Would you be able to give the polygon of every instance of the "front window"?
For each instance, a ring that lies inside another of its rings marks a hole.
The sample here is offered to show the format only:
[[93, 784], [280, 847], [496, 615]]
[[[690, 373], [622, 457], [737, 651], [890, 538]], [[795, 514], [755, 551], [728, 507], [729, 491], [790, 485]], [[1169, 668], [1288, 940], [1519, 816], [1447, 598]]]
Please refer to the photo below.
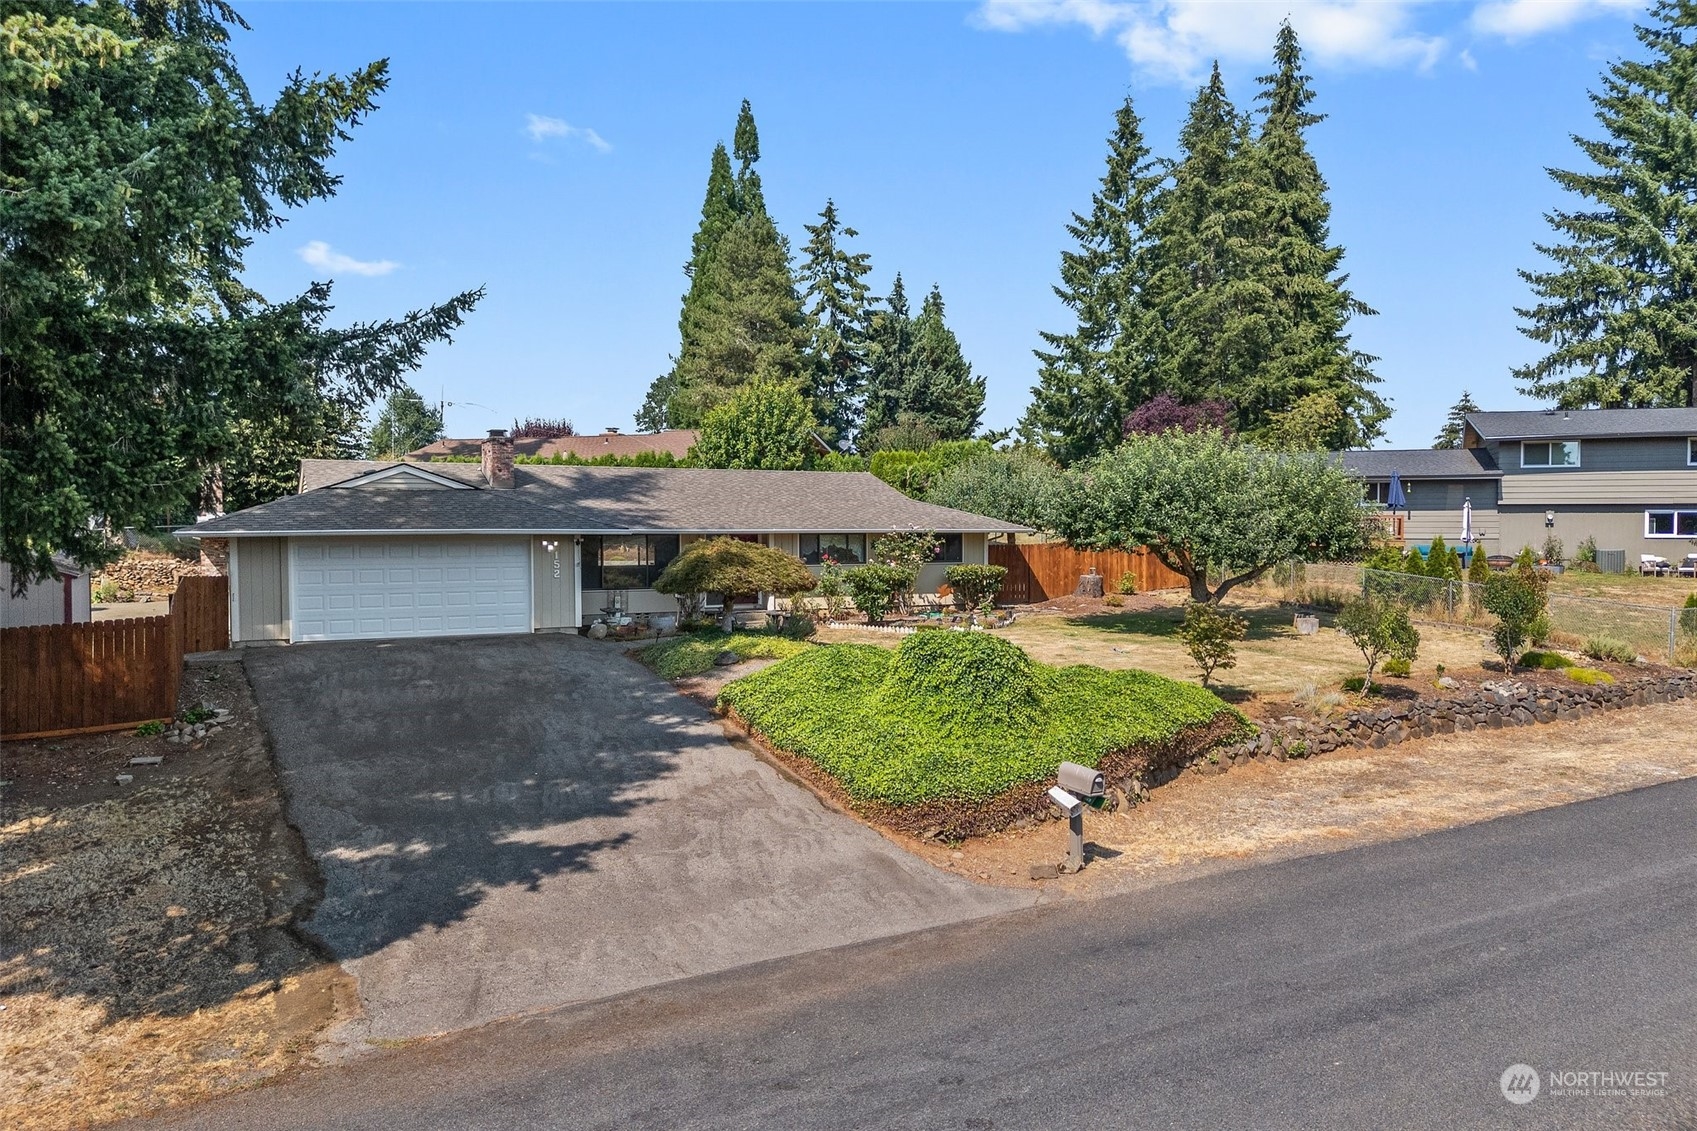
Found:
[[1547, 441], [1543, 442], [1523, 442], [1521, 466], [1526, 468], [1580, 467], [1580, 449], [1578, 441]]
[[866, 560], [866, 534], [802, 534], [800, 538], [799, 549], [802, 560], [808, 564], [817, 565], [826, 557], [843, 565], [863, 564]]
[[593, 536], [584, 538], [582, 550], [582, 584], [584, 589], [599, 590], [651, 589], [655, 579], [678, 554], [680, 541], [676, 535], [631, 535], [627, 536]]
[[938, 540], [938, 549], [932, 561], [943, 563], [961, 563], [963, 558], [962, 534], [940, 534], [936, 536]]
[[1668, 509], [1647, 511], [1645, 522], [1646, 537], [1686, 538], [1697, 537], [1697, 509], [1685, 510]]
[[1389, 495], [1389, 481], [1369, 481], [1364, 484], [1364, 501], [1369, 504], [1384, 506], [1388, 505]]

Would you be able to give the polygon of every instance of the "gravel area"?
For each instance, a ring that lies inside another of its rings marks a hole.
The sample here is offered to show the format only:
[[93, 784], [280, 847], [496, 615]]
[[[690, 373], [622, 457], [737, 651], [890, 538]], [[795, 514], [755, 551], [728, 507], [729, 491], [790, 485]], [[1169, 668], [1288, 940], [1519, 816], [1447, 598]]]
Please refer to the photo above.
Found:
[[[276, 778], [239, 663], [193, 664], [186, 669], [181, 706], [227, 706], [232, 719], [215, 733], [186, 745], [125, 733], [9, 743], [0, 748], [3, 808], [0, 842], [0, 1127], [27, 1129], [93, 1125], [274, 1077], [309, 1056], [317, 1034], [351, 1003], [345, 976], [292, 930], [295, 915], [317, 899], [317, 878], [284, 818]], [[130, 765], [132, 757], [157, 757], [159, 765]]]

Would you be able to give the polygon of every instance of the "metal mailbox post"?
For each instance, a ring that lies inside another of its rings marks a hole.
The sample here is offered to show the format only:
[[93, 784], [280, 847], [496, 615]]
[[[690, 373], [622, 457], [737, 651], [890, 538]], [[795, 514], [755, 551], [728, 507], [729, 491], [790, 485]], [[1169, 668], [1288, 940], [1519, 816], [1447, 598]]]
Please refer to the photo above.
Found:
[[1069, 874], [1077, 873], [1084, 866], [1083, 815], [1086, 799], [1096, 799], [1105, 796], [1105, 781], [1102, 774], [1090, 768], [1071, 762], [1062, 762], [1057, 771], [1058, 785], [1049, 789], [1049, 797], [1069, 820], [1069, 838], [1067, 858], [1061, 869]]

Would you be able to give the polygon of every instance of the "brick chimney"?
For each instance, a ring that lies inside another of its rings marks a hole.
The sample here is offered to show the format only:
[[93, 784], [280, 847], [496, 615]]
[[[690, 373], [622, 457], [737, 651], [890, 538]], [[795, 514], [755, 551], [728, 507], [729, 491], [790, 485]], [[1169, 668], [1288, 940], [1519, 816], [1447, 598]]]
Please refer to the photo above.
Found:
[[506, 429], [491, 429], [481, 444], [481, 466], [486, 481], [491, 488], [508, 489], [515, 487], [514, 470], [514, 445]]

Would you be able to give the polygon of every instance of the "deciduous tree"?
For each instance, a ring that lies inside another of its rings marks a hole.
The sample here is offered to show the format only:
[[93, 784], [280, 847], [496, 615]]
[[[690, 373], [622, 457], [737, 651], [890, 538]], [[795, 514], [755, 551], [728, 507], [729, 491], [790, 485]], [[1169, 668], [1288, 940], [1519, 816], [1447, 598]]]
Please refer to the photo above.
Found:
[[694, 459], [703, 467], [773, 470], [793, 470], [807, 467], [815, 446], [814, 421], [805, 399], [792, 384], [757, 380], [736, 390], [728, 401], [709, 412], [703, 421], [694, 451]]
[[[1322, 452], [1266, 452], [1209, 430], [1193, 434], [1171, 431], [1158, 436], [1132, 436], [1118, 449], [1068, 469], [1055, 505], [1054, 530], [1076, 545], [1091, 549], [1131, 549], [1142, 546], [1187, 580], [1193, 600], [1216, 602], [1238, 585], [1253, 581], [1279, 562], [1328, 560], [1354, 556], [1366, 548], [1368, 539], [1361, 508], [1362, 484]], [[1221, 580], [1210, 589], [1209, 568], [1220, 572]]]

